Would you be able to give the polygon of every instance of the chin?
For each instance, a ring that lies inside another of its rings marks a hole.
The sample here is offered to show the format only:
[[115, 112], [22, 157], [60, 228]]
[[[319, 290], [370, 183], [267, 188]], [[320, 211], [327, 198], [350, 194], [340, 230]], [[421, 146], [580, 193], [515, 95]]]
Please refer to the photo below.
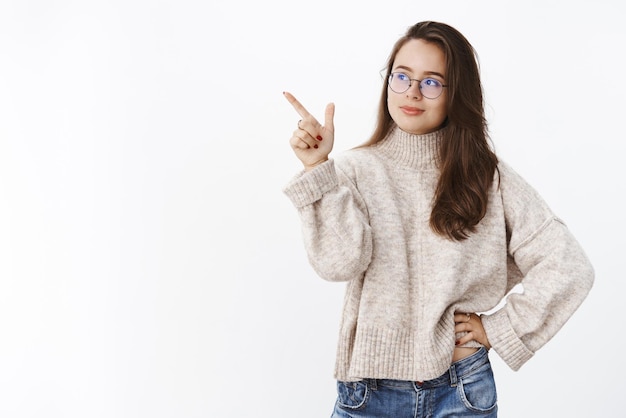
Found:
[[447, 124], [445, 120], [443, 123], [435, 125], [413, 124], [397, 124], [402, 131], [412, 134], [417, 135], [423, 135], [431, 133], [437, 131], [441, 129]]

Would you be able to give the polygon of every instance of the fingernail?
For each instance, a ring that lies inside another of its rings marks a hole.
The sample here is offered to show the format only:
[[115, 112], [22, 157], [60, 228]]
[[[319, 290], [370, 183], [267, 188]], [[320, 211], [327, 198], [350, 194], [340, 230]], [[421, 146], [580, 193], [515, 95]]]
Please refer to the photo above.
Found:
[[317, 143], [316, 145], [315, 143], [314, 148], [316, 148], [317, 150], [318, 146]]
[[316, 138], [317, 140], [322, 141], [323, 139], [319, 134]]

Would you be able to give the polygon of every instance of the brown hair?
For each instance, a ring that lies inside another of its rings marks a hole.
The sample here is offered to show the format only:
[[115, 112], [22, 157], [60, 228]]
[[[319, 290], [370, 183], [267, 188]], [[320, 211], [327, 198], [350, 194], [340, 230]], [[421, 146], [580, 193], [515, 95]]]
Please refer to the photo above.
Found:
[[[446, 59], [446, 82], [448, 86], [447, 117], [444, 123], [446, 127], [440, 151], [440, 175], [436, 189], [430, 220], [430, 227], [437, 233], [455, 240], [464, 240], [485, 215], [488, 202], [488, 191], [492, 184], [498, 161], [488, 142], [487, 126], [484, 113], [482, 87], [480, 79], [477, 55], [474, 49], [464, 36], [454, 28], [442, 23], [428, 21], [418, 23], [408, 29], [405, 35], [396, 42], [387, 62], [385, 80], [389, 76], [396, 56], [401, 47], [411, 39], [420, 39], [435, 44], [443, 51]], [[386, 137], [395, 124], [391, 117], [387, 105], [388, 94], [387, 83], [384, 83], [380, 100], [377, 120], [374, 132], [370, 138], [364, 145], [372, 145]]]

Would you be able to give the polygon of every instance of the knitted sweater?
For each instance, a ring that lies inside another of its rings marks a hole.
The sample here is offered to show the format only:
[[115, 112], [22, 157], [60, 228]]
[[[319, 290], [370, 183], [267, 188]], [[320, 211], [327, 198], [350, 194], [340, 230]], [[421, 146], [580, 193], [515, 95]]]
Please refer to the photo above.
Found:
[[[455, 345], [454, 312], [483, 312], [482, 320], [489, 342], [497, 353], [513, 370], [517, 370], [564, 325], [590, 291], [594, 278], [593, 269], [584, 252], [561, 220], [557, 218], [535, 190], [507, 165], [500, 161], [489, 195], [488, 211], [470, 237], [463, 241], [454, 241], [433, 232], [429, 225], [433, 197], [438, 178], [438, 151], [442, 138], [442, 131], [424, 135], [407, 134], [396, 127], [385, 139], [374, 145], [347, 151], [307, 172], [300, 173], [283, 189], [300, 213], [305, 247], [312, 267], [322, 278], [332, 281], [348, 281], [338, 342], [335, 378], [347, 381], [375, 378], [421, 381], [438, 377], [449, 368]], [[508, 292], [519, 283], [523, 284], [523, 292]]]

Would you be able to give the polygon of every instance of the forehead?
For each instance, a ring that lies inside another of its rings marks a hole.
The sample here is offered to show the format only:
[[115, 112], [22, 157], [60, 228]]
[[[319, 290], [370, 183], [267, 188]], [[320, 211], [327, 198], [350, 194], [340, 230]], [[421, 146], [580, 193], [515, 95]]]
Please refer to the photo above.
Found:
[[400, 48], [394, 59], [393, 68], [400, 66], [406, 67], [412, 71], [417, 73], [436, 72], [441, 74], [445, 74], [446, 65], [444, 52], [435, 44], [427, 42], [421, 39], [411, 39]]

